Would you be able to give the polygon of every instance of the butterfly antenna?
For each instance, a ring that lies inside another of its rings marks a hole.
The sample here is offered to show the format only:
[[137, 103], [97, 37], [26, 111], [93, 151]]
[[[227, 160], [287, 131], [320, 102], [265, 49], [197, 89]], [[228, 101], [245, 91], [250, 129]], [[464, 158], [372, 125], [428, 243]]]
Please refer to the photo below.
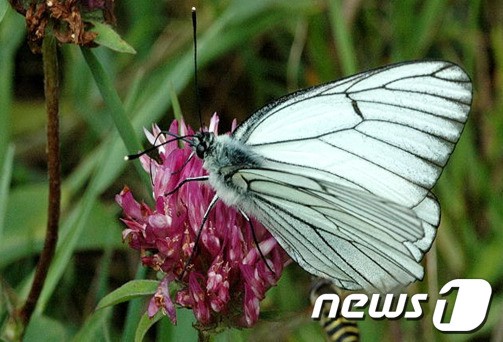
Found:
[[[189, 146], [192, 142], [192, 140], [185, 139], [192, 136], [180, 136], [169, 131], [165, 131], [163, 130], [158, 133], [152, 145], [156, 148], [163, 145], [157, 144], [158, 140], [162, 137], [163, 134], [166, 135], [173, 137], [179, 140], [181, 140], [189, 144]], [[192, 152], [182, 166], [177, 171], [171, 172], [171, 174], [175, 174], [181, 172], [183, 169], [188, 163], [192, 158], [194, 154], [194, 152]], [[149, 163], [149, 172], [152, 185], [154, 185], [153, 178], [152, 163]], [[128, 159], [131, 156], [127, 156]]]
[[196, 96], [196, 102], [197, 108], [200, 124], [200, 128], [202, 131], [203, 124], [202, 120], [201, 107], [200, 93], [198, 83], [198, 77], [197, 54], [197, 21], [196, 8], [192, 6], [192, 17], [193, 31], [194, 53], [194, 84]]
[[191, 144], [191, 140], [187, 139], [193, 136], [190, 135], [186, 136], [179, 136], [169, 132], [164, 133], [170, 136], [172, 136], [175, 138], [167, 140], [158, 144], [155, 144], [149, 148], [146, 149], [136, 154], [131, 154], [124, 157], [125, 161], [136, 159], [157, 149], [162, 146], [172, 142], [181, 140], [185, 142]]

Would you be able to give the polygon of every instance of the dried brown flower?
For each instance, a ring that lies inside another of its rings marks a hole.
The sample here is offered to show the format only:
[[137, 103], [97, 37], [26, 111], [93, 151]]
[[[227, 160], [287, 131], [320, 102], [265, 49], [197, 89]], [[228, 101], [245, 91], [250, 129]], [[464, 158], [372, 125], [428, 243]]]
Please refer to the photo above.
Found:
[[112, 24], [116, 21], [113, 14], [114, 0], [46, 0], [42, 1], [38, 0], [25, 1], [21, 0], [10, 0], [12, 7], [21, 14], [25, 16], [28, 30], [28, 42], [33, 52], [39, 52], [43, 38], [50, 31], [60, 43], [69, 43], [86, 46], [95, 46], [94, 40], [97, 35], [95, 32], [90, 31], [92, 24], [85, 20], [92, 14], [93, 19], [98, 21], [101, 16], [103, 23]]

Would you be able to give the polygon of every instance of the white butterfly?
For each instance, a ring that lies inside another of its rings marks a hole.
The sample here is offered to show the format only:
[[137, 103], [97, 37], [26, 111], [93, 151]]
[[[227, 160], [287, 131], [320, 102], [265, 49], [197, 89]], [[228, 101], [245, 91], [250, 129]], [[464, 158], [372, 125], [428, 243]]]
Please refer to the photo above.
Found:
[[202, 158], [209, 176], [198, 179], [208, 179], [216, 194], [208, 211], [218, 199], [256, 217], [273, 235], [292, 258], [307, 271], [317, 276], [330, 279], [340, 288], [387, 292], [423, 278], [424, 271], [420, 261], [433, 242], [439, 222], [440, 208], [431, 190], [439, 177], [463, 129], [471, 105], [472, 91], [470, 79], [458, 65], [441, 61], [421, 61], [393, 65], [365, 72], [334, 82], [302, 90], [279, 99], [259, 110], [237, 128], [231, 136], [202, 132], [195, 134], [192, 144], [198, 157]]

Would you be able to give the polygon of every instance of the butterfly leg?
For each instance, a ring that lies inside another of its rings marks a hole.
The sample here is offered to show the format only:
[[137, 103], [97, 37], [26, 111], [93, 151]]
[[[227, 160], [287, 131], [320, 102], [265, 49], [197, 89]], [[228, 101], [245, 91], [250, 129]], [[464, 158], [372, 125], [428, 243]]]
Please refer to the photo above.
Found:
[[192, 152], [186, 160], [179, 169], [176, 170], [171, 172], [171, 175], [176, 174], [181, 172], [185, 167], [192, 159], [195, 154], [195, 152]]
[[176, 192], [185, 184], [189, 182], [196, 181], [207, 181], [209, 177], [207, 176], [201, 176], [197, 177], [192, 177], [186, 178], [179, 183], [174, 189], [164, 194], [164, 196], [167, 196], [172, 194]]
[[201, 235], [204, 225], [206, 222], [208, 218], [210, 211], [213, 209], [219, 198], [216, 194], [215, 194], [210, 203], [203, 216], [203, 218], [195, 239], [194, 241], [194, 245], [190, 256], [185, 265], [181, 275], [179, 278], [181, 280], [184, 276], [196, 253], [197, 248]]
[[252, 221], [251, 220], [246, 213], [239, 209], [239, 210], [241, 214], [249, 224], [251, 229], [252, 234], [254, 241], [255, 244], [260, 255], [266, 266], [269, 270], [271, 273], [275, 275], [275, 273], [271, 268], [268, 263], [260, 248], [259, 244]]

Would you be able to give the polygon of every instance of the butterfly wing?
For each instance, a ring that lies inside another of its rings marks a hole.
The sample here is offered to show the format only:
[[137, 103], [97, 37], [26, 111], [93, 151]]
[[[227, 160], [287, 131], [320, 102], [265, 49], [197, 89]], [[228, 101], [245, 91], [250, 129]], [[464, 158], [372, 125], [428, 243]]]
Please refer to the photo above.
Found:
[[[301, 266], [309, 272], [318, 276], [331, 279], [341, 288], [388, 291], [408, 284], [423, 277], [423, 269], [418, 263], [423, 253], [416, 243], [424, 238], [429, 225], [419, 218], [413, 210], [367, 192], [339, 184], [305, 176], [283, 170], [261, 169], [242, 169], [232, 177], [239, 177], [241, 183], [245, 182], [252, 199], [251, 211], [270, 231], [291, 257]], [[430, 229], [428, 234], [433, 234], [434, 230]]]
[[[255, 169], [252, 178], [250, 169], [237, 171], [247, 181], [255, 182], [268, 170], [276, 173], [267, 180], [260, 180], [261, 184], [268, 184], [267, 188], [281, 188], [284, 195], [273, 196], [263, 187], [248, 187], [254, 198], [257, 214], [289, 253], [307, 270], [315, 274], [336, 279], [343, 288], [390, 288], [397, 284], [407, 284], [422, 277], [422, 267], [417, 263], [429, 248], [434, 238], [440, 215], [439, 206], [431, 192], [461, 133], [470, 108], [472, 92], [470, 79], [460, 67], [449, 62], [426, 61], [397, 64], [366, 72], [335, 82], [303, 90], [280, 99], [263, 108], [254, 114], [234, 131], [233, 137], [248, 146], [264, 159], [264, 169]], [[325, 204], [330, 214], [315, 213], [309, 202], [326, 195]], [[317, 184], [298, 191], [295, 179], [313, 181]], [[303, 202], [295, 199], [302, 195], [306, 197]], [[371, 215], [386, 218], [372, 220]], [[305, 247], [298, 241], [307, 241]]]
[[275, 165], [299, 165], [299, 172], [305, 172], [309, 175], [313, 170], [324, 171], [318, 174], [330, 181], [337, 179], [349, 186], [357, 187], [408, 206], [417, 205], [426, 195], [436, 182], [460, 135], [467, 117], [471, 102], [471, 84], [469, 78], [459, 66], [445, 62], [418, 62], [398, 64], [358, 74], [349, 78], [304, 90], [282, 98], [258, 111], [235, 130], [234, 137], [249, 146], [257, 153]]

